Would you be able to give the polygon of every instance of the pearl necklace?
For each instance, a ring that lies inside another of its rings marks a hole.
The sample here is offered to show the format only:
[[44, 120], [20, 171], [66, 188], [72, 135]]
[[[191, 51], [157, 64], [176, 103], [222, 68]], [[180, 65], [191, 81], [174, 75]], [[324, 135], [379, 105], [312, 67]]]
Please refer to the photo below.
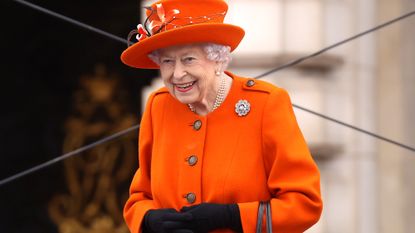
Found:
[[[213, 107], [211, 111], [211, 112], [218, 108], [223, 102], [225, 98], [226, 79], [224, 76], [221, 76], [221, 80], [220, 84], [215, 100]], [[194, 112], [196, 111], [192, 104], [188, 104], [189, 107], [192, 112]]]

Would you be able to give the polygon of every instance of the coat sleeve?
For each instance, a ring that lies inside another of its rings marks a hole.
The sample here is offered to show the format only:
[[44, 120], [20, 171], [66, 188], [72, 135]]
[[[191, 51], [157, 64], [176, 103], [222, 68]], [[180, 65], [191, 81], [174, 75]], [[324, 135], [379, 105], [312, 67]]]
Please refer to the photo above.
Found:
[[145, 213], [150, 209], [154, 209], [154, 204], [152, 199], [151, 184], [151, 158], [153, 138], [152, 127], [151, 107], [154, 94], [150, 96], [141, 120], [139, 136], [139, 146], [138, 150], [139, 154], [139, 168], [136, 172], [131, 183], [129, 197], [124, 207], [124, 218], [129, 229], [133, 233], [143, 232], [141, 226]]
[[[268, 177], [267, 183], [271, 196], [271, 206], [273, 231], [280, 233], [298, 233], [303, 232], [317, 222], [320, 217], [322, 209], [322, 202], [320, 194], [320, 178], [318, 169], [311, 156], [305, 141], [297, 123], [289, 96], [285, 90], [277, 88], [276, 90], [271, 92], [269, 96], [263, 113], [262, 132], [264, 166]], [[250, 202], [248, 203], [239, 203], [242, 224], [244, 232], [255, 232], [257, 217], [258, 202]]]

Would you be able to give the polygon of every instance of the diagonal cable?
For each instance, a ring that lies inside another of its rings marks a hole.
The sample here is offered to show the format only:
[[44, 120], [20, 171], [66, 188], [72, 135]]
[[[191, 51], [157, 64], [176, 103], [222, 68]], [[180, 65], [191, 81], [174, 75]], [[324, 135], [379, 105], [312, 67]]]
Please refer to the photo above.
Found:
[[78, 26], [84, 29], [86, 29], [94, 32], [104, 36], [120, 42], [127, 44], [127, 40], [107, 32], [87, 24], [83, 23], [79, 21], [63, 15], [52, 11], [42, 7], [26, 1], [22, 0], [13, 0], [16, 2], [46, 14], [47, 15], [51, 16]]
[[410, 12], [403, 15], [386, 22], [368, 30], [362, 32], [350, 37], [331, 45], [311, 54], [292, 61], [280, 66], [255, 77], [257, 79], [261, 78], [268, 75], [278, 71], [298, 64], [304, 61], [317, 56], [334, 48], [339, 46], [356, 39], [372, 32], [379, 30], [384, 27], [388, 26], [399, 21], [411, 16], [415, 14], [415, 10]]
[[[0, 186], [10, 182], [16, 179], [42, 169], [69, 157], [87, 150], [123, 135], [131, 131], [138, 129], [140, 125], [135, 125], [125, 130], [80, 148], [76, 150], [60, 156], [56, 158], [32, 168], [16, 174], [0, 181]], [[298, 59], [264, 73], [254, 78], [258, 79], [280, 70], [293, 66], [343, 44], [375, 31], [413, 15], [415, 11], [412, 11], [399, 17], [391, 20], [385, 23], [341, 41], [316, 52], [312, 54]], [[415, 152], [415, 148], [379, 135], [344, 122], [295, 104], [292, 105], [294, 107], [333, 122], [384, 141], [406, 149]], [[125, 43], [128, 41], [101, 30], [64, 16], [51, 11], [28, 2], [21, 0], [13, 0], [15, 1], [50, 15], [57, 17], [61, 19], [98, 33], [121, 42]]]
[[140, 127], [139, 124], [138, 124], [131, 127], [111, 135], [106, 137], [87, 145], [57, 157], [53, 159], [26, 170], [18, 173], [2, 180], [0, 180], [0, 187], [3, 185], [8, 183], [19, 178], [35, 172], [42, 169], [73, 156], [77, 154], [81, 153], [101, 144], [105, 143], [112, 140], [124, 135], [132, 131], [136, 130]]
[[379, 135], [363, 129], [357, 127], [347, 123], [338, 120], [322, 114], [303, 107], [293, 104], [293, 106], [299, 109], [312, 114], [318, 116], [322, 118], [352, 129], [371, 136], [384, 141], [395, 145], [402, 148], [415, 152], [415, 148], [385, 137]]

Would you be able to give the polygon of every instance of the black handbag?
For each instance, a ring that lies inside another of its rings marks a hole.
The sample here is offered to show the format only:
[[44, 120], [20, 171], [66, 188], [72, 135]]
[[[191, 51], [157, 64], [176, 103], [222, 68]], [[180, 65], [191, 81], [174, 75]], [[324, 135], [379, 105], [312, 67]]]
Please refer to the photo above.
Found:
[[257, 222], [256, 229], [256, 233], [262, 233], [262, 223], [264, 211], [265, 208], [266, 220], [266, 229], [267, 233], [272, 233], [272, 218], [270, 202], [268, 201], [265, 202], [261, 201], [259, 205], [258, 212]]

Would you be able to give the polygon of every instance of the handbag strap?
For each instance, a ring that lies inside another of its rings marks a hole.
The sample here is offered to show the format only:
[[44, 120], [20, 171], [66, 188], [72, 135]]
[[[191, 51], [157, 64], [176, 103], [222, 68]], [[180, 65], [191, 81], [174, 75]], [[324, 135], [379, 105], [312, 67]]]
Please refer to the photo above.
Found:
[[266, 204], [266, 223], [267, 231], [268, 233], [272, 233], [272, 220], [271, 205], [269, 201]]
[[258, 211], [257, 223], [256, 228], [256, 233], [262, 233], [262, 223], [264, 211], [264, 207], [265, 208], [266, 216], [266, 229], [267, 233], [272, 233], [272, 216], [270, 202], [268, 201], [264, 202], [262, 200], [259, 204]]
[[257, 218], [256, 233], [261, 233], [262, 231], [262, 224], [264, 204], [262, 201], [259, 204]]

